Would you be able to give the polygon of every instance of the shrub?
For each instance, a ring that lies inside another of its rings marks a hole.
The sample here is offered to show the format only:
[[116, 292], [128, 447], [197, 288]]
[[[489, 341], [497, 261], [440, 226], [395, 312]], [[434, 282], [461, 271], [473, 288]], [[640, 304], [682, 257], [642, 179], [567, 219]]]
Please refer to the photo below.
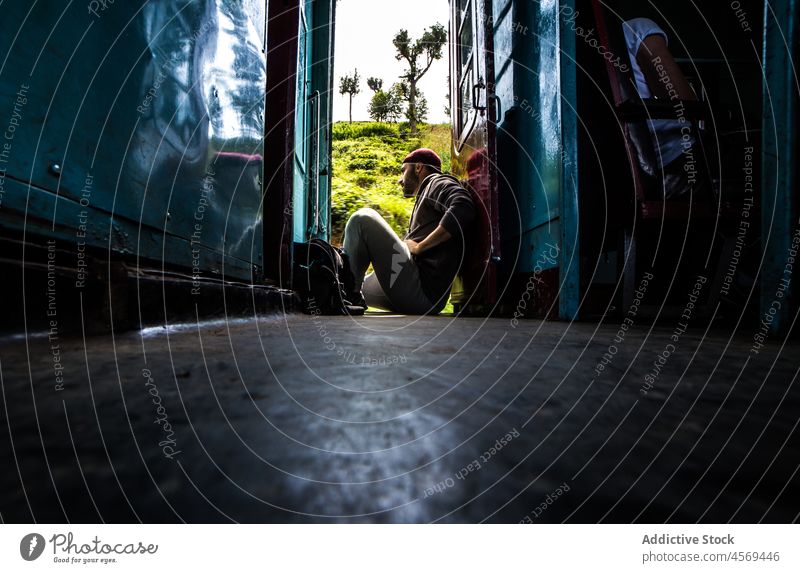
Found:
[[348, 140], [352, 140], [366, 137], [383, 136], [390, 136], [399, 137], [399, 129], [397, 125], [385, 123], [373, 122], [355, 122], [351, 124], [342, 122], [338, 122], [333, 125], [333, 141]]
[[362, 170], [372, 170], [378, 167], [378, 163], [375, 159], [367, 158], [360, 158], [355, 161], [350, 162], [348, 165], [349, 171]]
[[376, 177], [365, 175], [363, 176], [358, 176], [355, 180], [355, 184], [359, 187], [363, 189], [367, 189], [373, 185], [376, 181]]

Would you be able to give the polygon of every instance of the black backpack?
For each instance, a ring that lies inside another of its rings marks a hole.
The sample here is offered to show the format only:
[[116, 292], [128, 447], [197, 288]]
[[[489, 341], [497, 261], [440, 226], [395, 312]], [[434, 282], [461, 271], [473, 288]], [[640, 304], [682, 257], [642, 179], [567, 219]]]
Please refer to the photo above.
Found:
[[354, 279], [346, 252], [320, 239], [312, 239], [307, 243], [295, 244], [293, 288], [300, 296], [303, 311], [309, 314], [336, 315], [363, 315], [365, 307], [353, 304]]

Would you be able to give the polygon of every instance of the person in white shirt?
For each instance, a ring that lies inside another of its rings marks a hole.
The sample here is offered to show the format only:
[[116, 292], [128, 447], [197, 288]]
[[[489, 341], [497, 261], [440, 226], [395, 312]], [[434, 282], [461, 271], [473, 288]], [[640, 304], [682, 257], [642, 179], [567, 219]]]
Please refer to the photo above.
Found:
[[[668, 37], [658, 24], [648, 18], [636, 18], [623, 22], [622, 26], [637, 90], [642, 99], [654, 98], [668, 101], [697, 100], [697, 96], [680, 69], [668, 47]], [[700, 152], [695, 147], [694, 127], [688, 120], [668, 119], [654, 119], [647, 122], [652, 135], [658, 164], [663, 174], [663, 199], [687, 199], [693, 194], [697, 195], [704, 188], [705, 180], [702, 176]]]

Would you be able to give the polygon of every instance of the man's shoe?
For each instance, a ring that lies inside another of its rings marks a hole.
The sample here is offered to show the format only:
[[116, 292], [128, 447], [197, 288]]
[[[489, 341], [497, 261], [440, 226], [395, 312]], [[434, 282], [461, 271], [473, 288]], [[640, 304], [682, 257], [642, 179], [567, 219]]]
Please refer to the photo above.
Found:
[[367, 306], [361, 291], [357, 293], [348, 295], [344, 302], [344, 306], [346, 314], [352, 316], [361, 316], [365, 313]]
[[362, 291], [348, 293], [347, 297], [347, 301], [350, 306], [359, 307], [365, 311], [368, 308], [363, 295]]
[[348, 314], [357, 315], [363, 314], [367, 309], [367, 301], [364, 300], [363, 292], [359, 291], [357, 292], [352, 292], [346, 293], [346, 297], [344, 303], [347, 308], [348, 306]]

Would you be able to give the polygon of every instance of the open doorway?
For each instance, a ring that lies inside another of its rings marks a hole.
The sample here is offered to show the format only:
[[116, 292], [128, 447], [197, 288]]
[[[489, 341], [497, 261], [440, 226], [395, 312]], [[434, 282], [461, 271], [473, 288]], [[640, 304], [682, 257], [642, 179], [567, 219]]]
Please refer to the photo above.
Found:
[[[450, 133], [447, 36], [449, 13], [448, 2], [430, 2], [426, 0], [410, 0], [402, 5], [392, 6], [368, 0], [347, 0], [337, 3], [334, 67], [331, 220], [331, 243], [341, 245], [346, 220], [360, 207], [374, 208], [401, 238], [406, 234], [415, 199], [405, 199], [398, 181], [402, 160], [414, 148], [429, 147], [442, 157], [443, 171], [450, 170]], [[401, 54], [396, 44], [402, 40], [401, 32], [406, 32], [412, 48], [427, 33], [435, 32], [439, 26], [443, 34], [440, 45], [426, 45], [416, 54], [410, 53], [413, 63]], [[410, 92], [413, 88], [416, 93], [412, 104]]]
[[[475, 245], [474, 237], [485, 237], [497, 213], [492, 191], [497, 180], [492, 176], [494, 101], [491, 91], [491, 4], [486, 0], [459, 0], [430, 7], [420, 0], [404, 5], [396, 14], [363, 0], [297, 0], [288, 11], [273, 5], [269, 19], [270, 55], [267, 88], [267, 125], [267, 146], [270, 150], [265, 210], [275, 218], [265, 231], [268, 277], [291, 288], [293, 251], [313, 238], [324, 239], [336, 246], [343, 245], [346, 224], [361, 207], [395, 237], [388, 251], [398, 248], [408, 260], [417, 255], [415, 243], [427, 241], [436, 229], [420, 226], [418, 237], [409, 237], [410, 223], [420, 185], [404, 192], [399, 182], [405, 156], [420, 148], [431, 148], [434, 170], [453, 174], [452, 182], [470, 206], [467, 221], [462, 214], [452, 232], [438, 234], [449, 246], [424, 243], [449, 254], [430, 268], [441, 269], [455, 261], [460, 267], [446, 270], [458, 283], [467, 262], [470, 276], [463, 285], [449, 284], [423, 294], [430, 301], [435, 290], [437, 306], [453, 292], [469, 300], [487, 278], [488, 241]], [[441, 223], [445, 213], [429, 220]], [[449, 253], [456, 244], [459, 252]]]

